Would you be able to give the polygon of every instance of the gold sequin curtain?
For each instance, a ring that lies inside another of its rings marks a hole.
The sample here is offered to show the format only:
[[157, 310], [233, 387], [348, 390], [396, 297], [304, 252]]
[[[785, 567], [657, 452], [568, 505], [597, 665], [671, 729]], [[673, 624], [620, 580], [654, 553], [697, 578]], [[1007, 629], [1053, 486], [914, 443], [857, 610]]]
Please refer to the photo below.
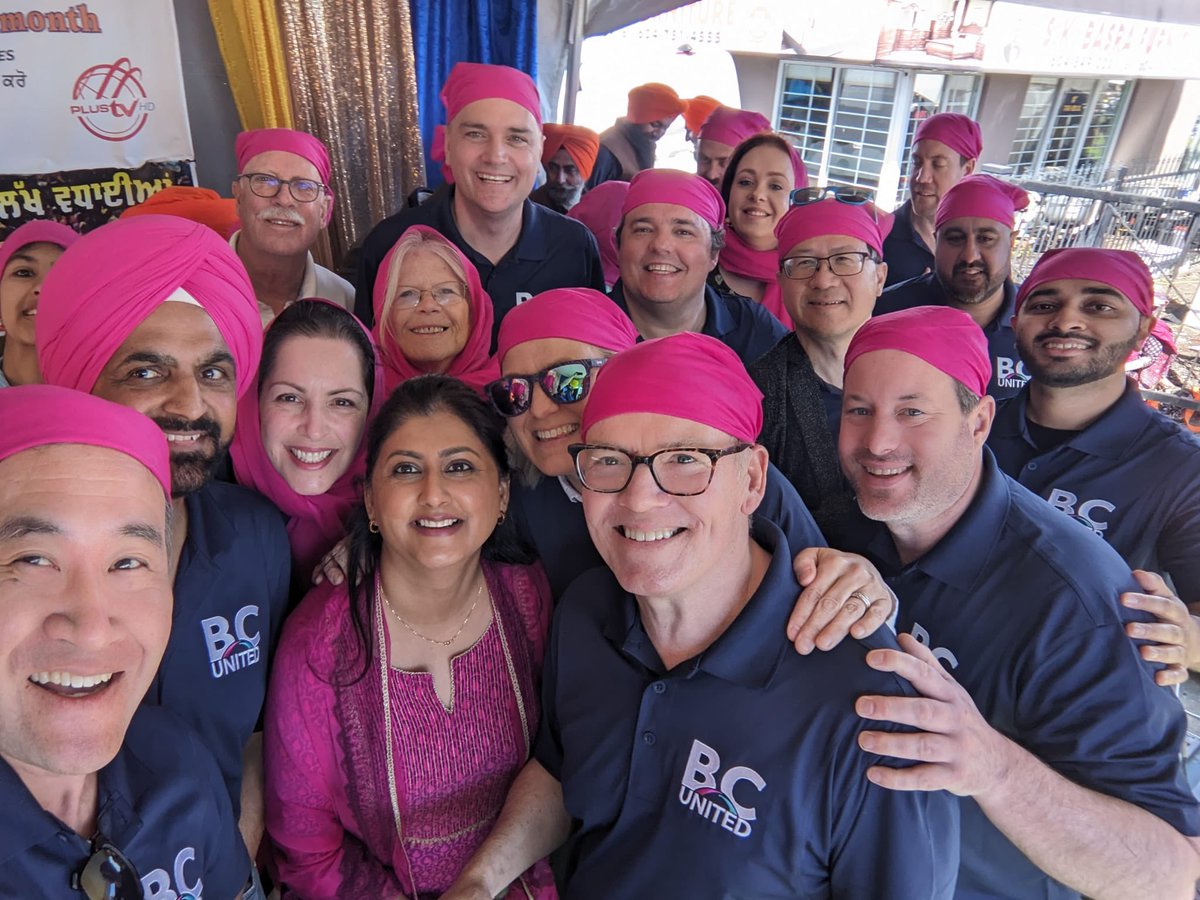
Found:
[[331, 155], [332, 183], [337, 195], [334, 218], [328, 230], [326, 246], [313, 249], [318, 257], [338, 264], [347, 250], [363, 238], [374, 224], [402, 207], [405, 196], [424, 183], [423, 154], [418, 120], [416, 74], [408, 0], [278, 0], [279, 19], [291, 89], [295, 128], [312, 133], [326, 143]]
[[217, 40], [228, 74], [231, 91], [243, 128], [292, 127], [292, 115], [287, 72], [283, 59], [275, 0], [209, 0], [208, 5]]

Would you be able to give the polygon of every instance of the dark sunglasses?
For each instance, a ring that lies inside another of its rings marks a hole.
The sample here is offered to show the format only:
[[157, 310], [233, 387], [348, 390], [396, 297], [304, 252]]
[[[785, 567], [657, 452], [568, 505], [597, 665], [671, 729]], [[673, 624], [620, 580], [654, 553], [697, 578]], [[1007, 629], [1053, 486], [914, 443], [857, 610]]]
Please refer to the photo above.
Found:
[[97, 834], [91, 844], [92, 853], [81, 869], [72, 876], [71, 886], [75, 891], [80, 891], [90, 900], [143, 900], [144, 894], [140, 877], [135, 867], [122, 852], [101, 835]]
[[486, 386], [487, 396], [497, 412], [506, 417], [518, 416], [528, 411], [532, 402], [533, 388], [536, 383], [555, 404], [562, 405], [579, 402], [587, 396], [593, 383], [595, 371], [605, 363], [607, 359], [581, 359], [560, 363], [535, 374], [506, 376], [492, 382]]
[[874, 195], [872, 191], [867, 188], [834, 186], [808, 187], [794, 189], [789, 196], [790, 206], [801, 206], [819, 202], [828, 198], [850, 205], [864, 205], [872, 202]]

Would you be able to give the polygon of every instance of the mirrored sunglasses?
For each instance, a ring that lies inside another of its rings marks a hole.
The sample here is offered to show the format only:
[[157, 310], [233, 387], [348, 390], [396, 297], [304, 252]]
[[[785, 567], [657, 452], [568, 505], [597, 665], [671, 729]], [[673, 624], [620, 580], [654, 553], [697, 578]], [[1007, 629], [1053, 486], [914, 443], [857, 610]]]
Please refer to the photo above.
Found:
[[532, 402], [534, 384], [538, 384], [549, 399], [559, 405], [574, 404], [585, 398], [589, 392], [594, 379], [594, 372], [605, 363], [607, 359], [581, 359], [561, 363], [534, 374], [503, 377], [487, 385], [486, 393], [493, 406], [502, 416], [513, 417], [527, 412]]

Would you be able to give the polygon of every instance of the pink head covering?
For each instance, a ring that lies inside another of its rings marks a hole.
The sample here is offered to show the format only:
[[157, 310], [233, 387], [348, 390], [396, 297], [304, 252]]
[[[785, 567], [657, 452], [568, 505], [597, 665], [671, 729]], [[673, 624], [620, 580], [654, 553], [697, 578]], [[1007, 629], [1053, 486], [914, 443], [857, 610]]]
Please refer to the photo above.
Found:
[[629, 317], [605, 294], [589, 288], [559, 288], [542, 292], [511, 310], [501, 322], [498, 338], [497, 359], [502, 363], [508, 352], [516, 346], [533, 340], [555, 338], [577, 341], [615, 352], [626, 350], [636, 344], [639, 336]]
[[852, 338], [844, 362], [844, 372], [848, 374], [853, 363], [864, 354], [881, 350], [897, 350], [915, 356], [961, 383], [978, 396], [986, 394], [992, 371], [986, 336], [970, 316], [962, 311], [942, 306], [920, 306], [875, 317], [867, 321]]
[[0, 431], [0, 460], [36, 447], [59, 444], [79, 444], [107, 448], [126, 454], [144, 466], [158, 482], [169, 501], [171, 494], [171, 480], [168, 445], [164, 433], [149, 418], [130, 408], [76, 390], [50, 385], [41, 384], [11, 387], [0, 391], [0, 419], [5, 425]]
[[534, 81], [529, 75], [514, 68], [502, 65], [457, 62], [442, 87], [441, 98], [445, 106], [447, 122], [452, 122], [465, 106], [478, 100], [495, 98], [508, 100], [526, 109], [535, 119], [540, 130], [542, 126], [540, 94]]
[[82, 237], [60, 257], [43, 282], [36, 325], [36, 343], [40, 369], [45, 382], [91, 392], [102, 369], [129, 335], [179, 288], [185, 290], [214, 321], [235, 361], [238, 397], [253, 384], [261, 353], [262, 325], [256, 297], [245, 268], [228, 243], [207, 226], [179, 217], [150, 215], [110, 222]]
[[708, 116], [699, 131], [699, 139], [712, 141], [733, 147], [754, 135], [772, 130], [770, 123], [762, 114], [752, 111], [720, 106]]
[[883, 255], [883, 242], [891, 230], [894, 218], [890, 213], [883, 212], [869, 202], [860, 205], [844, 203], [831, 197], [818, 202], [791, 207], [775, 228], [775, 232], [778, 242], [777, 253], [780, 264], [796, 245], [815, 237], [830, 235], [844, 235], [862, 240], [879, 255]]
[[607, 181], [585, 192], [579, 202], [567, 212], [567, 216], [581, 222], [591, 231], [598, 243], [606, 285], [612, 286], [620, 277], [618, 254], [615, 242], [615, 231], [621, 219], [621, 211], [630, 186], [628, 181]]
[[599, 370], [582, 418], [581, 433], [585, 438], [591, 427], [601, 420], [628, 413], [651, 413], [685, 419], [715, 428], [747, 443], [756, 442], [763, 425], [762, 395], [734, 351], [717, 339], [697, 333], [684, 332], [644, 342], [619, 353]]
[[677, 170], [663, 169], [647, 169], [639, 172], [633, 177], [621, 209], [621, 218], [625, 218], [633, 209], [646, 204], [657, 203], [672, 204], [682, 206], [694, 212], [707, 222], [714, 232], [723, 229], [726, 209], [724, 202], [716, 188], [706, 180], [698, 175]]
[[267, 128], [240, 132], [235, 141], [235, 151], [239, 175], [244, 172], [246, 164], [254, 157], [262, 153], [274, 151], [291, 153], [308, 161], [317, 169], [319, 179], [324, 184], [329, 200], [324, 223], [329, 223], [333, 210], [335, 195], [329, 184], [331, 175], [331, 165], [328, 151], [323, 142], [308, 133], [284, 128]]
[[406, 358], [388, 330], [384, 308], [388, 292], [393, 260], [400, 242], [411, 233], [421, 235], [426, 240], [444, 245], [454, 254], [465, 273], [469, 308], [470, 333], [463, 348], [454, 359], [445, 374], [459, 378], [478, 390], [499, 376], [496, 358], [489, 355], [494, 314], [491, 298], [483, 289], [476, 268], [455, 245], [434, 229], [423, 225], [413, 225], [403, 233], [383, 259], [373, 290], [373, 306], [375, 322], [373, 334], [378, 344], [384, 365], [386, 392], [390, 392], [404, 380], [426, 373]]
[[1154, 287], [1152, 274], [1146, 264], [1138, 254], [1132, 251], [1082, 247], [1052, 250], [1042, 255], [1019, 289], [1015, 302], [1015, 312], [1019, 313], [1022, 305], [1032, 292], [1050, 282], [1069, 279], [1080, 279], [1106, 284], [1123, 294], [1142, 315], [1152, 316], [1154, 306]]
[[958, 218], [967, 217], [991, 219], [1011, 230], [1015, 223], [1015, 213], [1026, 208], [1029, 202], [1028, 194], [1017, 185], [1002, 181], [990, 175], [969, 175], [951, 187], [940, 200], [935, 217], [935, 230], [940, 229], [945, 223]]
[[932, 140], [940, 142], [966, 159], [976, 159], [981, 155], [983, 147], [981, 130], [978, 123], [966, 116], [955, 113], [938, 113], [923, 120], [916, 130], [914, 137], [914, 144], [924, 140]]
[[[262, 441], [259, 393], [264, 373], [259, 372], [259, 390], [248, 391], [239, 401], [237, 413], [237, 428], [229, 451], [238, 483], [251, 488], [270, 499], [290, 519], [287, 526], [295, 566], [299, 572], [310, 573], [320, 558], [345, 534], [345, 522], [351, 510], [362, 499], [361, 481], [365, 473], [366, 444], [365, 433], [347, 469], [324, 494], [311, 496], [296, 493], [271, 462]], [[289, 306], [289, 311], [304, 304], [325, 304], [351, 319], [366, 334], [375, 356], [374, 377], [367, 420], [368, 425], [385, 399], [384, 372], [374, 339], [366, 328], [339, 304], [320, 298], [307, 298]], [[289, 315], [286, 309], [267, 329], [268, 333]]]
[[53, 243], [65, 249], [73, 244], [79, 239], [80, 235], [69, 227], [53, 221], [45, 220], [35, 220], [24, 224], [13, 230], [0, 245], [0, 274], [2, 274], [12, 256], [21, 248], [37, 243]]

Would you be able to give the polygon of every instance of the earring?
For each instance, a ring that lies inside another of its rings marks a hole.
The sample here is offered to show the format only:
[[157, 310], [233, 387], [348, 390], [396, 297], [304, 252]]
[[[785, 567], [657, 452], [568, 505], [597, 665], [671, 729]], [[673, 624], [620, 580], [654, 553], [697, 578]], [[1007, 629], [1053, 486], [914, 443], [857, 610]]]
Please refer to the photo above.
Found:
[[373, 519], [369, 521], [368, 529], [370, 533], [375, 534], [380, 534], [380, 528], [376, 522]]
[[498, 517], [497, 521], [497, 525], [503, 524], [506, 519], [506, 511], [501, 511]]

